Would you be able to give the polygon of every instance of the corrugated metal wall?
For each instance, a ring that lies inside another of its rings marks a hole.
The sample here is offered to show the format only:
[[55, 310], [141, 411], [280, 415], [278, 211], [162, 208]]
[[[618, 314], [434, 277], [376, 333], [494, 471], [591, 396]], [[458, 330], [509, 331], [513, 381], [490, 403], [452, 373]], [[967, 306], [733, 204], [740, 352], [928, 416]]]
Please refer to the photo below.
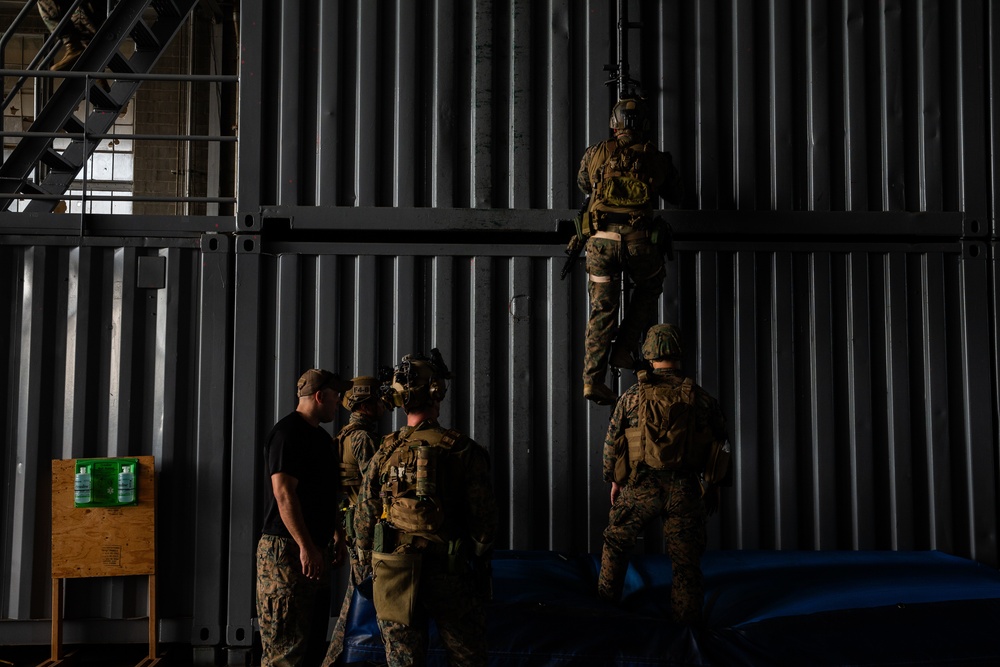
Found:
[[[243, 49], [243, 86], [252, 92], [241, 110], [240, 130], [261, 141], [241, 144], [240, 207], [251, 215], [258, 204], [288, 207], [371, 206], [526, 209], [573, 208], [581, 199], [574, 176], [584, 147], [605, 136], [614, 93], [603, 66], [615, 62], [616, 0], [467, 0], [271, 3], [243, 2], [243, 29], [262, 32], [263, 42]], [[998, 20], [988, 3], [887, 0], [698, 0], [670, 2], [627, 1], [629, 18], [643, 27], [629, 32], [629, 62], [655, 112], [654, 130], [661, 146], [673, 154], [689, 188], [682, 208], [706, 210], [962, 211], [981, 224], [987, 220], [990, 189], [987, 95], [991, 22]]]
[[[714, 529], [713, 544], [723, 548], [832, 549], [941, 549], [990, 562], [997, 558], [992, 536], [997, 522], [993, 468], [972, 463], [993, 460], [990, 377], [981, 360], [989, 355], [985, 244], [871, 244], [867, 247], [773, 243], [685, 244], [669, 267], [661, 319], [679, 323], [687, 337], [686, 368], [725, 405], [736, 455], [736, 484]], [[561, 258], [551, 247], [501, 246], [475, 249], [454, 245], [394, 252], [383, 244], [286, 244], [274, 247], [277, 256], [262, 266], [262, 305], [260, 435], [290, 407], [289, 391], [304, 360], [317, 359], [346, 373], [368, 373], [408, 351], [439, 347], [456, 373], [443, 412], [442, 421], [466, 431], [493, 453], [498, 492], [506, 509], [501, 518], [502, 547], [599, 551], [608, 503], [601, 475], [601, 446], [611, 410], [584, 402], [579, 374], [587, 307], [584, 277], [559, 281]], [[621, 387], [635, 381], [629, 372]]]
[[[2, 384], [4, 456], [1, 465], [4, 492], [3, 571], [3, 618], [18, 621], [50, 618], [51, 459], [153, 454], [159, 476], [158, 540], [161, 546], [158, 568], [165, 594], [158, 599], [163, 619], [186, 619], [209, 595], [219, 607], [221, 565], [220, 548], [203, 540], [220, 542], [229, 484], [220, 463], [229, 459], [229, 439], [220, 425], [227, 425], [231, 397], [226, 371], [232, 362], [224, 352], [231, 346], [230, 239], [226, 236], [200, 238], [183, 239], [90, 239], [78, 245], [80, 239], [27, 238], [28, 245], [0, 245], [3, 293], [9, 316], [1, 334], [10, 354], [4, 355]], [[146, 634], [142, 624], [124, 621], [146, 615], [146, 583], [122, 579], [67, 581], [66, 618], [112, 618], [122, 621], [95, 635], [142, 642]], [[49, 643], [45, 623], [0, 623], [5, 635], [0, 643]], [[86, 641], [87, 629], [70, 625], [66, 642]], [[209, 588], [203, 591], [191, 584], [191, 573], [198, 573], [198, 583]], [[215, 560], [215, 576], [204, 577]]]
[[[0, 337], [12, 352], [1, 359], [4, 572], [0, 643], [48, 643], [48, 460], [65, 457], [152, 453], [158, 459], [161, 495], [161, 615], [166, 638], [202, 646], [249, 647], [253, 612], [253, 554], [265, 487], [259, 464], [261, 440], [277, 417], [292, 408], [292, 384], [303, 368], [316, 365], [365, 374], [409, 351], [440, 347], [456, 373], [442, 419], [470, 433], [493, 452], [505, 548], [597, 550], [609, 505], [600, 470], [600, 445], [610, 411], [582, 401], [579, 374], [587, 300], [582, 271], [559, 281], [565, 238], [555, 227], [580, 201], [574, 174], [585, 145], [604, 137], [612, 99], [601, 68], [614, 60], [615, 1], [370, 1], [273, 3], [242, 2], [239, 200], [233, 234], [145, 236], [141, 219], [104, 237], [23, 237], [30, 221], [0, 237], [0, 290], [11, 307]], [[995, 268], [996, 129], [994, 28], [1000, 20], [989, 2], [821, 0], [633, 2], [629, 60], [656, 109], [656, 134], [682, 171], [688, 191], [681, 211], [666, 213], [677, 234], [677, 261], [668, 264], [661, 318], [680, 323], [688, 342], [685, 367], [723, 401], [735, 449], [736, 482], [711, 526], [712, 547], [752, 549], [940, 549], [997, 566], [997, 278]], [[99, 627], [69, 623], [67, 631], [143, 641], [144, 626], [123, 621], [146, 607], [141, 585], [71, 581], [68, 617], [113, 619]], [[139, 287], [162, 271], [164, 286]]]

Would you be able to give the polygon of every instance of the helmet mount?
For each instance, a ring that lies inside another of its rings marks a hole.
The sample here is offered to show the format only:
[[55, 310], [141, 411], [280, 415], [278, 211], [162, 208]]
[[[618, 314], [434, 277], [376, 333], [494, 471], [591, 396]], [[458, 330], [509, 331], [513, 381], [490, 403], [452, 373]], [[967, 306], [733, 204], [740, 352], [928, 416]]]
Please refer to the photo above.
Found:
[[448, 386], [447, 381], [452, 375], [438, 349], [433, 348], [429, 357], [417, 352], [403, 357], [399, 364], [393, 369], [391, 384], [383, 394], [382, 399], [394, 406], [408, 408], [418, 408], [444, 399]]

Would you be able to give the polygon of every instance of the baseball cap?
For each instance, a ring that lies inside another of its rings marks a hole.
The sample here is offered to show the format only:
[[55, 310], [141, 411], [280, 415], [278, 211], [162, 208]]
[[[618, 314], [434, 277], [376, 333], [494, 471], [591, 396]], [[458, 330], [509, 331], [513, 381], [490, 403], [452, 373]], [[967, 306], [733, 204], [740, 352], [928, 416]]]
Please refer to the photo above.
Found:
[[306, 371], [299, 379], [297, 385], [297, 393], [299, 397], [309, 396], [326, 388], [332, 388], [342, 394], [352, 387], [351, 381], [342, 379], [339, 375], [323, 369], [317, 369], [313, 368]]

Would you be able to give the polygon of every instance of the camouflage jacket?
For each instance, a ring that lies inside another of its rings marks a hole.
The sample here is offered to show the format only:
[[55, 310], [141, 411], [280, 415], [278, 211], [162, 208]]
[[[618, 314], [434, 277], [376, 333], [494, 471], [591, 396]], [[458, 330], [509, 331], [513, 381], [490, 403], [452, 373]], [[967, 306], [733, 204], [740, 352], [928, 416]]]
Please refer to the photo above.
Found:
[[[343, 427], [337, 437], [342, 470], [349, 470], [346, 474], [342, 472], [341, 487], [351, 504], [355, 504], [357, 500], [358, 489], [368, 463], [375, 453], [378, 441], [377, 426], [379, 422], [376, 418], [360, 412], [352, 412], [348, 424]], [[357, 466], [357, 473], [353, 471], [353, 466]]]
[[[468, 439], [462, 455], [449, 454], [459, 465], [438, 467], [438, 474], [449, 474], [447, 485], [454, 491], [448, 496], [458, 501], [445, 508], [451, 524], [458, 527], [460, 537], [488, 547], [494, 543], [497, 526], [497, 509], [492, 483], [489, 455], [485, 448]], [[362, 575], [370, 574], [370, 553], [374, 543], [374, 529], [383, 514], [381, 468], [393, 451], [386, 443], [394, 438], [387, 437], [369, 462], [359, 493], [355, 514], [354, 525]], [[439, 432], [446, 431], [436, 420], [427, 420], [416, 427], [406, 426], [398, 431], [398, 442], [403, 443], [416, 430], [433, 429]]]
[[[622, 454], [616, 454], [615, 442], [627, 429], [639, 426], [639, 384], [634, 384], [626, 390], [619, 399], [611, 416], [603, 450], [603, 477], [606, 482], [612, 482], [615, 468], [619, 455], [628, 456], [627, 450]], [[695, 403], [702, 418], [706, 420], [717, 440], [727, 439], [727, 424], [718, 401], [698, 385], [694, 383]], [[655, 373], [659, 382], [679, 387], [685, 381], [685, 376], [677, 369], [655, 369]]]

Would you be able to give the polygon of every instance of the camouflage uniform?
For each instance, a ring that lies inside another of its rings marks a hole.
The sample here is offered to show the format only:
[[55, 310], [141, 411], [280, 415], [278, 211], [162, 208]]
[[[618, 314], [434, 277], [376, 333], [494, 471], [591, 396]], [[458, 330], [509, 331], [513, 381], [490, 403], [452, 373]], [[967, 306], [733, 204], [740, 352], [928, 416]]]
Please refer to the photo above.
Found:
[[[658, 517], [664, 518], [663, 532], [667, 553], [672, 563], [672, 586], [671, 593], [672, 615], [677, 621], [695, 623], [700, 620], [703, 601], [703, 584], [700, 561], [706, 547], [706, 509], [702, 497], [698, 474], [680, 470], [655, 470], [639, 462], [628, 482], [622, 488], [609, 514], [609, 524], [605, 532], [598, 592], [603, 599], [615, 601], [620, 598], [628, 565], [628, 555], [646, 524]], [[631, 386], [620, 398], [612, 415], [604, 445], [603, 466], [605, 481], [612, 482], [620, 453], [616, 453], [616, 442], [626, 429], [639, 427], [639, 395], [640, 385]], [[726, 423], [718, 402], [700, 387], [694, 385], [697, 415], [719, 440], [726, 437]], [[678, 388], [685, 379], [676, 369], [655, 369], [657, 382]]]
[[[412, 625], [379, 620], [389, 667], [424, 664], [426, 657], [429, 619], [434, 619], [452, 665], [487, 665], [485, 608], [468, 562], [461, 560], [449, 567], [448, 556], [428, 548], [424, 555], [417, 602], [419, 619]], [[442, 455], [438, 463], [438, 487], [442, 489], [448, 533], [451, 540], [459, 540], [468, 547], [474, 544], [491, 546], [495, 538], [497, 519], [488, 452], [474, 441], [466, 440], [469, 446]], [[366, 576], [371, 574], [371, 551], [374, 545], [374, 530], [383, 513], [381, 469], [393, 450], [388, 441], [404, 443], [414, 431], [433, 429], [441, 434], [445, 431], [436, 420], [427, 420], [416, 427], [406, 426], [397, 432], [397, 438], [387, 437], [370, 462], [360, 490], [355, 520], [356, 543], [362, 571]], [[396, 533], [401, 546], [406, 540], [406, 533]]]
[[375, 453], [379, 437], [377, 433], [378, 418], [360, 412], [352, 412], [349, 422], [341, 431], [337, 438], [341, 459], [341, 481], [344, 498], [341, 505], [349, 553], [352, 566], [352, 571], [355, 575], [359, 572], [355, 545], [353, 525], [346, 525], [347, 517], [352, 516], [357, 504], [359, 491], [363, 476], [369, 462]]
[[[262, 667], [287, 667], [318, 664], [323, 649], [329, 613], [331, 584], [329, 568], [319, 580], [308, 579], [302, 572], [298, 544], [292, 539], [266, 534], [261, 536], [256, 553], [257, 573], [257, 608], [262, 644], [266, 649], [261, 663]], [[327, 547], [325, 555], [327, 562], [332, 562], [332, 554]]]
[[[347, 466], [352, 468], [351, 474], [342, 476], [342, 487], [345, 497], [342, 507], [345, 524], [345, 533], [347, 537], [347, 546], [351, 564], [352, 577], [349, 581], [338, 619], [336, 623], [323, 666], [334, 665], [343, 649], [347, 620], [353, 596], [355, 580], [359, 581], [358, 576], [360, 569], [353, 537], [353, 525], [346, 525], [347, 518], [353, 515], [349, 510], [356, 507], [360, 483], [368, 462], [374, 454], [378, 437], [377, 430], [378, 418], [359, 411], [351, 412], [349, 423], [343, 428], [338, 436], [342, 470]], [[353, 465], [358, 467], [357, 479], [354, 479]]]
[[[59, 36], [67, 47], [72, 43], [77, 46], [84, 46], [95, 34], [102, 21], [97, 20], [98, 13], [91, 2], [83, 1], [73, 13], [63, 35]], [[39, 0], [38, 5], [39, 12], [44, 23], [50, 32], [54, 32], [67, 9], [72, 5], [72, 0]]]
[[[591, 236], [586, 243], [586, 265], [589, 276], [590, 315], [586, 330], [583, 380], [586, 385], [604, 384], [613, 338], [617, 349], [629, 352], [637, 347], [645, 331], [654, 320], [664, 275], [663, 252], [650, 240], [651, 212], [659, 197], [679, 204], [681, 193], [680, 181], [669, 154], [657, 150], [650, 144], [632, 140], [629, 133], [618, 139], [610, 139], [589, 147], [582, 158], [577, 178], [578, 187], [591, 197], [588, 209], [592, 225], [600, 231], [633, 237], [619, 240]], [[606, 168], [650, 184], [651, 200], [640, 206], [612, 206], [600, 197], [603, 174]], [[624, 271], [635, 285], [620, 327], [617, 323], [621, 294], [621, 276]]]
[[[482, 600], [469, 573], [449, 574], [443, 565], [427, 572], [427, 561], [420, 583], [421, 605], [427, 617], [433, 618], [448, 652], [448, 664], [457, 667], [483, 667], [487, 665], [488, 651], [486, 639], [486, 615]], [[410, 626], [394, 622], [378, 621], [379, 627], [386, 647], [387, 667], [400, 667], [425, 664], [428, 645], [427, 618], [418, 625]]]

